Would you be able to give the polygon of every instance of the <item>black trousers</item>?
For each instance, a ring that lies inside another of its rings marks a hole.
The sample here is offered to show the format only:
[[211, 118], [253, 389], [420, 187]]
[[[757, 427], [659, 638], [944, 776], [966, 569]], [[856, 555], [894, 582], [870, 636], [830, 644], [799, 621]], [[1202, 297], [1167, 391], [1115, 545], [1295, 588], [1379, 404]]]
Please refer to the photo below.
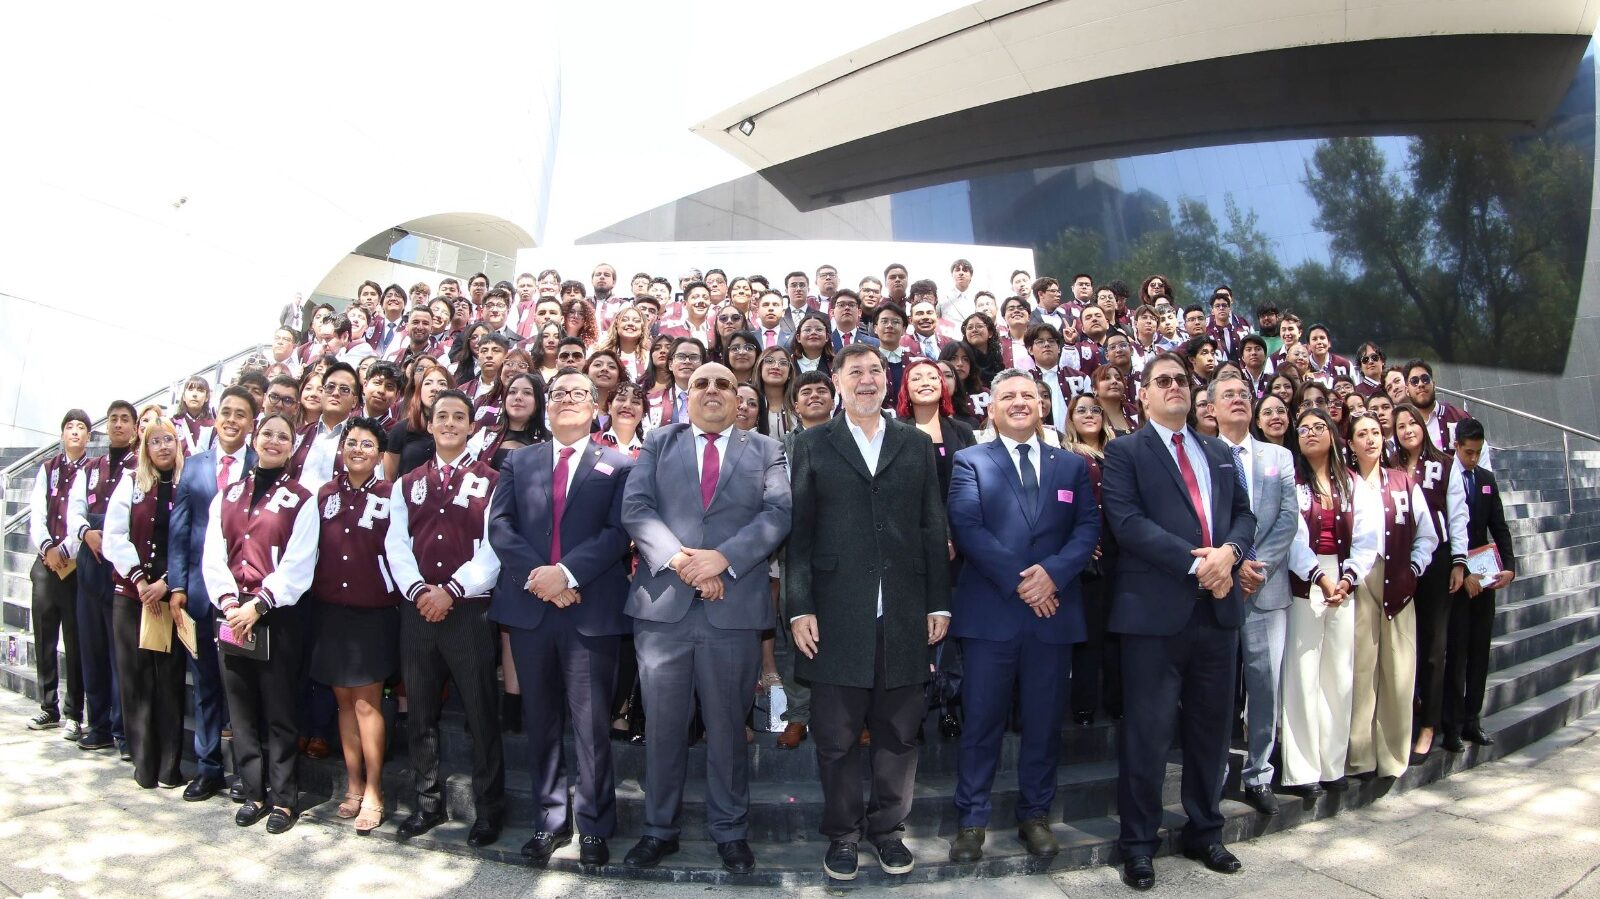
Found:
[[[61, 579], [37, 558], [31, 570], [32, 591], [31, 622], [35, 636], [34, 652], [40, 704], [44, 711], [78, 722], [82, 722], [84, 693], [77, 624], [77, 573]], [[59, 654], [65, 656], [65, 670], [60, 669]], [[66, 681], [64, 698], [60, 686], [62, 678]]]
[[298, 795], [296, 768], [298, 753], [296, 719], [296, 694], [301, 657], [306, 648], [302, 624], [303, 610], [296, 606], [276, 608], [261, 619], [271, 631], [269, 639], [270, 658], [263, 662], [226, 653], [221, 654], [223, 682], [233, 730], [232, 745], [234, 765], [246, 799], [294, 810]]
[[[886, 687], [884, 635], [880, 619], [875, 646], [874, 684], [870, 689], [813, 682], [810, 729], [815, 742], [824, 801], [820, 833], [834, 840], [859, 841], [864, 834], [871, 841], [898, 836], [911, 809], [918, 758], [916, 739], [926, 710], [925, 687], [919, 683], [893, 688]], [[858, 744], [863, 726], [871, 729], [871, 800], [864, 800], [862, 788], [864, 751]]]
[[115, 595], [112, 599], [113, 636], [116, 645], [115, 658], [119, 670], [117, 680], [124, 712], [124, 729], [134, 769], [134, 779], [143, 788], [154, 788], [158, 783], [173, 786], [183, 782], [181, 764], [184, 737], [183, 698], [186, 651], [174, 632], [171, 638], [172, 652], [159, 652], [139, 648], [142, 605], [139, 600]]
[[1417, 651], [1416, 691], [1418, 705], [1413, 729], [1436, 728], [1441, 724], [1446, 679], [1445, 672], [1451, 605], [1449, 582], [1452, 562], [1447, 548], [1436, 554], [1418, 582], [1414, 600], [1416, 607]]
[[1122, 714], [1122, 682], [1119, 635], [1106, 632], [1111, 600], [1109, 578], [1101, 577], [1091, 580], [1084, 580], [1081, 587], [1087, 634], [1087, 640], [1073, 647], [1071, 671], [1071, 704], [1073, 713], [1093, 713], [1103, 708], [1110, 715]]
[[[505, 779], [495, 668], [499, 632], [487, 619], [487, 602], [457, 602], [441, 622], [431, 623], [423, 619], [414, 602], [401, 603], [401, 667], [409, 701], [408, 736], [418, 811], [433, 815], [444, 810], [443, 786], [439, 773], [439, 724], [446, 682], [453, 682], [463, 704], [472, 747], [473, 786], [477, 818], [499, 822], [503, 818]], [[530, 682], [524, 686], [524, 694], [544, 686]]]
[[1181, 739], [1183, 764], [1181, 799], [1188, 821], [1182, 837], [1184, 847], [1197, 848], [1221, 841], [1224, 819], [1220, 811], [1234, 707], [1239, 630], [1218, 625], [1209, 595], [1196, 602], [1189, 621], [1181, 631], [1169, 636], [1122, 634], [1122, 665], [1125, 690], [1140, 701], [1128, 705], [1118, 733], [1119, 755], [1118, 803], [1121, 819], [1119, 846], [1123, 856], [1153, 855], [1159, 844], [1158, 831], [1163, 818], [1162, 789], [1175, 730]]
[[1495, 613], [1494, 590], [1483, 590], [1478, 596], [1469, 598], [1464, 590], [1457, 592], [1451, 601], [1448, 642], [1445, 669], [1445, 684], [1442, 726], [1446, 733], [1458, 736], [1467, 727], [1479, 728], [1489, 666], [1492, 630]]

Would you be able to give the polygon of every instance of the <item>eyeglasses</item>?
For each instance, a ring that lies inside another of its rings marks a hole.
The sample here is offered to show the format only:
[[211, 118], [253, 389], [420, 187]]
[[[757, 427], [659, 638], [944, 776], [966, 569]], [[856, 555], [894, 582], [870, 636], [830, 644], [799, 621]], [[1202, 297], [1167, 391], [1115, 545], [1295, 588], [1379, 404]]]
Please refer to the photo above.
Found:
[[1416, 387], [1425, 386], [1432, 383], [1432, 377], [1427, 374], [1420, 374], [1408, 378], [1409, 385]]
[[557, 358], [558, 362], [577, 364], [582, 362], [583, 357], [581, 353], [558, 353]]
[[1360, 356], [1358, 360], [1360, 364], [1366, 364], [1372, 362], [1381, 362], [1386, 359], [1383, 355], [1376, 353], [1369, 353]]
[[1086, 412], [1093, 415], [1102, 416], [1104, 415], [1104, 411], [1102, 407], [1095, 405], [1089, 405], [1087, 406], [1079, 406], [1077, 410], [1079, 412]]
[[753, 353], [757, 352], [757, 347], [746, 344], [736, 344], [729, 347], [729, 353]]
[[734, 391], [735, 383], [730, 379], [723, 377], [712, 378], [708, 377], [701, 377], [691, 380], [690, 385], [691, 389], [701, 391], [713, 388], [719, 391]]
[[1303, 437], [1312, 436], [1319, 436], [1326, 435], [1329, 431], [1328, 427], [1324, 424], [1318, 423], [1316, 424], [1300, 426], [1297, 430], [1298, 434]]
[[1189, 384], [1186, 376], [1180, 375], [1162, 374], [1152, 378], [1152, 384], [1158, 389], [1164, 390], [1176, 386], [1188, 387]]
[[780, 357], [773, 357], [762, 363], [763, 367], [769, 367], [773, 368], [786, 369], [791, 367], [791, 363], [787, 359]]
[[281, 405], [289, 405], [295, 402], [295, 397], [279, 394], [274, 394], [270, 393], [265, 396], [265, 401], [270, 404]]
[[151, 448], [157, 448], [172, 445], [176, 445], [177, 441], [175, 437], [171, 435], [158, 435], [146, 439], [146, 444]]
[[1041, 338], [1034, 341], [1031, 345], [1037, 347], [1057, 347], [1061, 345], [1061, 342], [1048, 338]]
[[347, 396], [352, 395], [354, 391], [349, 386], [340, 384], [336, 385], [332, 384], [322, 386], [321, 391], [328, 396]]
[[677, 362], [700, 362], [700, 355], [692, 353], [676, 353], [671, 356], [672, 361]]
[[1328, 406], [1327, 398], [1316, 398], [1306, 400], [1300, 404], [1301, 408], [1311, 407], [1315, 408]]
[[593, 396], [589, 390], [581, 388], [573, 388], [569, 389], [554, 389], [549, 392], [549, 401], [554, 403], [573, 402], [580, 402]]

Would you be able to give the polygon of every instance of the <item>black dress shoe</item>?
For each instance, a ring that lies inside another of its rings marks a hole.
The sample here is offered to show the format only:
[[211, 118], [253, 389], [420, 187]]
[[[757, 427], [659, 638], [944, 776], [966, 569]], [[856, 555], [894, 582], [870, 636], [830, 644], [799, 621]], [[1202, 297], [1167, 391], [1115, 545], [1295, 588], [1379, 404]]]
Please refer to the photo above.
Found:
[[1408, 760], [1409, 766], [1420, 766], [1428, 762], [1429, 754], [1424, 753], [1420, 753], [1413, 751], [1410, 755]]
[[1336, 780], [1330, 781], [1325, 781], [1321, 783], [1325, 790], [1332, 792], [1343, 792], [1348, 789], [1349, 783], [1347, 777], [1341, 777]]
[[1236, 857], [1220, 843], [1214, 843], [1197, 849], [1184, 849], [1184, 855], [1188, 858], [1199, 861], [1209, 869], [1215, 872], [1228, 874], [1237, 873], [1243, 867]]
[[521, 848], [521, 854], [526, 858], [536, 863], [546, 862], [557, 849], [570, 843], [572, 839], [572, 833], [569, 828], [556, 832], [537, 831]]
[[267, 818], [266, 831], [270, 834], [281, 834], [293, 827], [297, 817], [292, 811], [274, 807]]
[[470, 830], [467, 840], [467, 844], [472, 847], [479, 848], [491, 845], [498, 840], [501, 830], [501, 822], [493, 817], [479, 816]]
[[941, 717], [939, 724], [940, 733], [944, 740], [951, 741], [959, 739], [962, 732], [962, 724], [954, 714], [946, 714]]
[[241, 827], [247, 827], [252, 826], [268, 814], [270, 810], [265, 803], [254, 801], [245, 801], [237, 811], [235, 817], [235, 824]]
[[755, 862], [755, 858], [746, 840], [741, 839], [717, 843], [718, 851], [723, 867], [731, 873], [744, 874], [752, 872]]
[[208, 800], [222, 790], [225, 785], [221, 777], [208, 777], [200, 776], [191, 781], [182, 794], [185, 801], [196, 802]]
[[608, 844], [604, 837], [584, 835], [580, 837], [579, 863], [583, 865], [590, 866], [603, 866], [608, 864], [610, 858]]
[[1288, 786], [1281, 787], [1282, 791], [1306, 799], [1314, 800], [1324, 795], [1326, 791], [1320, 783], [1314, 782], [1309, 784]]
[[228, 795], [230, 800], [236, 804], [243, 803], [246, 799], [243, 785], [241, 780], [235, 779], [230, 785], [228, 789]]
[[633, 867], [654, 867], [666, 856], [676, 853], [679, 849], [678, 839], [666, 840], [645, 834], [625, 856], [624, 864]]
[[1464, 751], [1465, 745], [1459, 736], [1452, 734], [1446, 734], [1441, 738], [1440, 745], [1448, 752], [1454, 754], [1460, 753]]
[[95, 751], [112, 747], [114, 743], [110, 737], [85, 730], [76, 742], [79, 749], [87, 751]]
[[446, 820], [446, 815], [442, 812], [427, 813], [420, 811], [415, 811], [397, 827], [397, 837], [402, 840], [410, 839], [426, 833]]
[[1494, 738], [1486, 733], [1478, 726], [1470, 726], [1463, 729], [1461, 737], [1467, 741], [1482, 746], [1490, 746], [1495, 744]]
[[1087, 712], [1075, 712], [1073, 715], [1074, 722], [1079, 726], [1091, 726], [1094, 721], [1094, 713], [1091, 711]]
[[1137, 855], [1124, 861], [1122, 877], [1125, 884], [1137, 891], [1147, 891], [1154, 887], [1155, 877], [1152, 858], [1148, 855]]
[[886, 874], [895, 875], [909, 874], [914, 869], [914, 857], [899, 837], [888, 837], [874, 842], [874, 847], [881, 868]]
[[1280, 808], [1277, 798], [1269, 785], [1245, 785], [1243, 792], [1243, 800], [1260, 814], [1271, 816], [1277, 816], [1280, 812]]
[[843, 840], [832, 840], [824, 858], [824, 872], [830, 879], [838, 881], [851, 881], [856, 878], [858, 871], [858, 846], [856, 842]]

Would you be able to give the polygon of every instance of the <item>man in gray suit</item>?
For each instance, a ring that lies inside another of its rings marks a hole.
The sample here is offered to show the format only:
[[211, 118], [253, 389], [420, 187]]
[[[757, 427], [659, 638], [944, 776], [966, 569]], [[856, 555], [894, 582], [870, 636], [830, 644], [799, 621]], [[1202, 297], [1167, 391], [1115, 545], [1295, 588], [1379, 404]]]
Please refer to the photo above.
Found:
[[1214, 405], [1220, 436], [1246, 473], [1251, 508], [1257, 520], [1254, 551], [1240, 568], [1240, 582], [1247, 596], [1246, 615], [1241, 632], [1244, 666], [1248, 752], [1241, 776], [1244, 800], [1262, 814], [1277, 815], [1280, 808], [1270, 786], [1275, 771], [1269, 759], [1275, 742], [1275, 732], [1281, 705], [1281, 672], [1286, 641], [1288, 608], [1292, 600], [1285, 562], [1298, 522], [1293, 459], [1287, 449], [1254, 439], [1248, 430], [1253, 415], [1249, 383], [1231, 373], [1209, 384], [1208, 393]]
[[[926, 709], [927, 647], [943, 638], [949, 622], [949, 537], [943, 496], [931, 439], [914, 426], [882, 416], [887, 377], [883, 356], [876, 347], [854, 342], [835, 356], [831, 374], [847, 414], [799, 433], [793, 445], [794, 527], [785, 558], [785, 607], [797, 651], [794, 673], [812, 684], [811, 729], [817, 750], [824, 804], [821, 832], [831, 841], [824, 858], [824, 872], [833, 880], [852, 880], [857, 874], [857, 846], [863, 835], [873, 843], [881, 868], [888, 874], [908, 874], [915, 863], [901, 836], [911, 806], [918, 756], [916, 738]], [[857, 740], [865, 725], [871, 730], [871, 804], [863, 801], [863, 752]]]
[[774, 626], [767, 560], [789, 533], [791, 509], [789, 481], [781, 445], [770, 437], [734, 428], [737, 404], [736, 381], [728, 368], [714, 363], [700, 366], [689, 378], [688, 421], [671, 424], [651, 432], [631, 471], [623, 497], [622, 523], [635, 542], [640, 556], [624, 610], [632, 619], [646, 718], [646, 801], [644, 834], [624, 860], [629, 866], [650, 867], [678, 849], [678, 819], [686, 775], [688, 727], [698, 698], [707, 741], [707, 825], [727, 871], [747, 873], [755, 862], [747, 841], [748, 755], [744, 727], [759, 673], [760, 632]]

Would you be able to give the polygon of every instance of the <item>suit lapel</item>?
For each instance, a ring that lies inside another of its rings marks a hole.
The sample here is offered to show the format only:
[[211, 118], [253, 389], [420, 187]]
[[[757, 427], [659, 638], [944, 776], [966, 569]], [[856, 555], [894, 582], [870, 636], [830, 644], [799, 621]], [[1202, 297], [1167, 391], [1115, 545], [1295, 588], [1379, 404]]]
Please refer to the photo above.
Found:
[[1015, 496], [1018, 508], [1027, 509], [1019, 476], [1008, 451], [1002, 441], [997, 437], [989, 445], [989, 452], [994, 463], [999, 469], [1002, 476], [1010, 486]]
[[1189, 500], [1188, 488], [1171, 453], [1162, 441], [1159, 431], [1150, 426], [1144, 430], [1147, 450], [1150, 455], [1154, 456], [1157, 463], [1169, 476], [1178, 490], [1178, 496], [1185, 500], [1182, 505], [1189, 510], [1198, 525], [1199, 519], [1197, 512]]
[[720, 460], [718, 481], [713, 496], [713, 505], [720, 495], [722, 484], [727, 483], [731, 475], [742, 456], [748, 444], [748, 432], [731, 427], [727, 432], [725, 456]]
[[[1222, 480], [1226, 477], [1237, 477], [1237, 460], [1230, 451], [1224, 451], [1227, 461], [1219, 460], [1207, 444], [1204, 437], [1196, 434], [1196, 439], [1204, 457], [1210, 468], [1210, 507], [1207, 511], [1207, 519], [1214, 545], [1218, 537], [1217, 510], [1223, 507], [1222, 494]], [[1230, 470], [1226, 471], [1222, 469], [1222, 465], [1228, 465]]]
[[835, 449], [862, 478], [870, 483], [873, 479], [873, 473], [868, 470], [863, 457], [849, 429], [844, 416], [840, 416], [831, 420], [825, 427], [829, 429], [828, 436]]
[[685, 483], [691, 485], [694, 495], [698, 496], [700, 482], [699, 465], [696, 455], [700, 449], [692, 426], [686, 425], [679, 436], [678, 445], [672, 450], [678, 460], [678, 466], [681, 471], [680, 477], [685, 478]]
[[884, 429], [883, 443], [880, 449], [877, 470], [874, 475], [884, 472], [897, 454], [906, 444], [908, 438], [905, 429], [911, 426], [891, 421], [887, 419], [882, 419], [880, 427]]
[[1064, 451], [1041, 443], [1039, 465], [1039, 490], [1036, 507], [1033, 513], [1035, 523], [1043, 518], [1043, 513], [1051, 499], [1053, 488], [1052, 484], [1058, 464], [1057, 454]]
[[[595, 463], [603, 451], [602, 447], [591, 438], [585, 451], [580, 455], [575, 456], [571, 463], [577, 466], [566, 493], [569, 503], [571, 499], [578, 491], [593, 468]], [[553, 474], [553, 463], [545, 466]]]

